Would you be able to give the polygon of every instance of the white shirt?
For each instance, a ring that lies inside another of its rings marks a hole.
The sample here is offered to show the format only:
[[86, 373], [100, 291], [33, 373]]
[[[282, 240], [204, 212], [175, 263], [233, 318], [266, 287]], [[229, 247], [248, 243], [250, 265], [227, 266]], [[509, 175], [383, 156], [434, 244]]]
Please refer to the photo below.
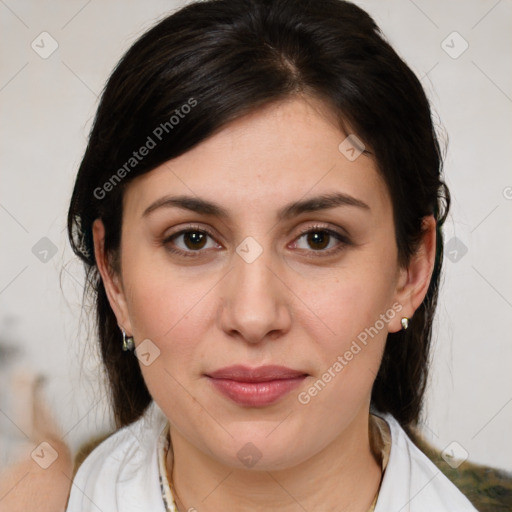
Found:
[[[81, 465], [74, 479], [66, 512], [162, 512], [166, 512], [159, 479], [158, 446], [160, 436], [167, 424], [167, 418], [153, 402], [142, 418], [132, 424], [119, 430], [96, 447]], [[390, 428], [391, 436], [391, 449], [374, 512], [477, 512], [469, 501], [427, 457], [413, 443], [392, 415], [374, 412], [386, 421]], [[175, 511], [172, 502], [169, 509]]]

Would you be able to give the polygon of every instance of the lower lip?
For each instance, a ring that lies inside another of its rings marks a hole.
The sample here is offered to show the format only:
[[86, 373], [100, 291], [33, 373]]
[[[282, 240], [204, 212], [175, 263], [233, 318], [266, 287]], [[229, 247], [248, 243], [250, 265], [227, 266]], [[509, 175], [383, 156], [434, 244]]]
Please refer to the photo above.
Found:
[[219, 379], [208, 377], [217, 390], [238, 404], [246, 406], [259, 407], [269, 405], [276, 402], [292, 390], [298, 387], [304, 380], [306, 376], [295, 377], [297, 378], [284, 379], [261, 382], [242, 382], [226, 379]]

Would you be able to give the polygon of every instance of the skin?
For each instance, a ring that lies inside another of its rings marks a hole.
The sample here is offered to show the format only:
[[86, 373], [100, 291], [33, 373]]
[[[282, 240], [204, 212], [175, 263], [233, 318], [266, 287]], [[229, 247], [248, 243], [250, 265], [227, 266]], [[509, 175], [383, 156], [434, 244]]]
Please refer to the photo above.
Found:
[[[387, 334], [401, 329], [400, 317], [412, 317], [427, 292], [435, 258], [435, 219], [424, 218], [425, 236], [408, 268], [399, 268], [390, 196], [371, 156], [364, 154], [350, 162], [337, 148], [346, 137], [325, 105], [312, 98], [296, 97], [262, 108], [233, 122], [185, 154], [133, 180], [124, 193], [120, 275], [109, 269], [103, 249], [104, 228], [100, 219], [94, 221], [95, 256], [119, 325], [134, 336], [136, 346], [148, 338], [161, 352], [150, 366], [140, 365], [150, 393], [170, 421], [172, 449], [167, 460], [179, 498], [179, 511], [196, 510], [367, 511], [377, 491], [381, 477], [380, 465], [369, 448], [368, 427], [371, 389], [379, 367]], [[203, 374], [232, 364], [261, 365], [280, 364], [309, 374], [301, 386], [268, 407], [239, 406], [215, 390]], [[309, 389], [365, 329], [373, 325], [394, 304], [402, 308], [307, 405], [299, 402], [298, 394]], [[345, 205], [296, 215], [278, 222], [276, 213], [288, 203], [334, 192], [349, 194], [369, 205], [368, 209]], [[173, 207], [160, 207], [147, 216], [142, 213], [155, 201], [168, 194], [193, 196], [216, 202], [229, 211], [226, 219]], [[248, 235], [257, 241], [263, 252], [249, 264], [235, 250]], [[349, 237], [346, 244], [332, 237], [321, 243], [300, 232], [310, 228], [317, 233], [326, 227]], [[164, 242], [172, 233], [198, 228], [211, 230], [213, 237], [199, 244], [182, 235]], [[236, 455], [246, 443], [252, 443], [262, 456], [253, 467], [245, 466]], [[193, 253], [192, 258], [171, 253], [170, 247]], [[326, 256], [327, 251], [338, 246], [343, 250]]]

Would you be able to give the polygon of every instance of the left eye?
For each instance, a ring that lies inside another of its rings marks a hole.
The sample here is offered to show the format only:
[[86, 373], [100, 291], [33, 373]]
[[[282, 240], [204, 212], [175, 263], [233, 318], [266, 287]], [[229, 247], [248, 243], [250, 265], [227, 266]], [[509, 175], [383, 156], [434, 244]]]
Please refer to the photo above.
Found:
[[[320, 229], [317, 228], [304, 232], [298, 237], [294, 243], [296, 248], [308, 250], [312, 249], [317, 252], [319, 251], [328, 252], [344, 241], [344, 237], [338, 233], [328, 229]], [[302, 239], [305, 239], [307, 247], [300, 247], [298, 242]]]

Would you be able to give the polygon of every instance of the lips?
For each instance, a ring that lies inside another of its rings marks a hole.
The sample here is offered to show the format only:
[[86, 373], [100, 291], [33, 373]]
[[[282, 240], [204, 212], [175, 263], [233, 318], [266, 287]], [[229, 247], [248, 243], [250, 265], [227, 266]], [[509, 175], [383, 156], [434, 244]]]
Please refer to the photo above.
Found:
[[243, 382], [265, 382], [275, 380], [289, 379], [307, 375], [305, 372], [295, 370], [282, 366], [271, 365], [255, 368], [251, 368], [241, 365], [235, 365], [206, 374], [210, 377], [220, 379], [226, 379]]
[[241, 365], [235, 365], [210, 372], [206, 375], [216, 390], [239, 405], [258, 407], [269, 405], [277, 401], [293, 389], [300, 385], [307, 376], [305, 372], [292, 369], [282, 366], [273, 365], [251, 368]]

